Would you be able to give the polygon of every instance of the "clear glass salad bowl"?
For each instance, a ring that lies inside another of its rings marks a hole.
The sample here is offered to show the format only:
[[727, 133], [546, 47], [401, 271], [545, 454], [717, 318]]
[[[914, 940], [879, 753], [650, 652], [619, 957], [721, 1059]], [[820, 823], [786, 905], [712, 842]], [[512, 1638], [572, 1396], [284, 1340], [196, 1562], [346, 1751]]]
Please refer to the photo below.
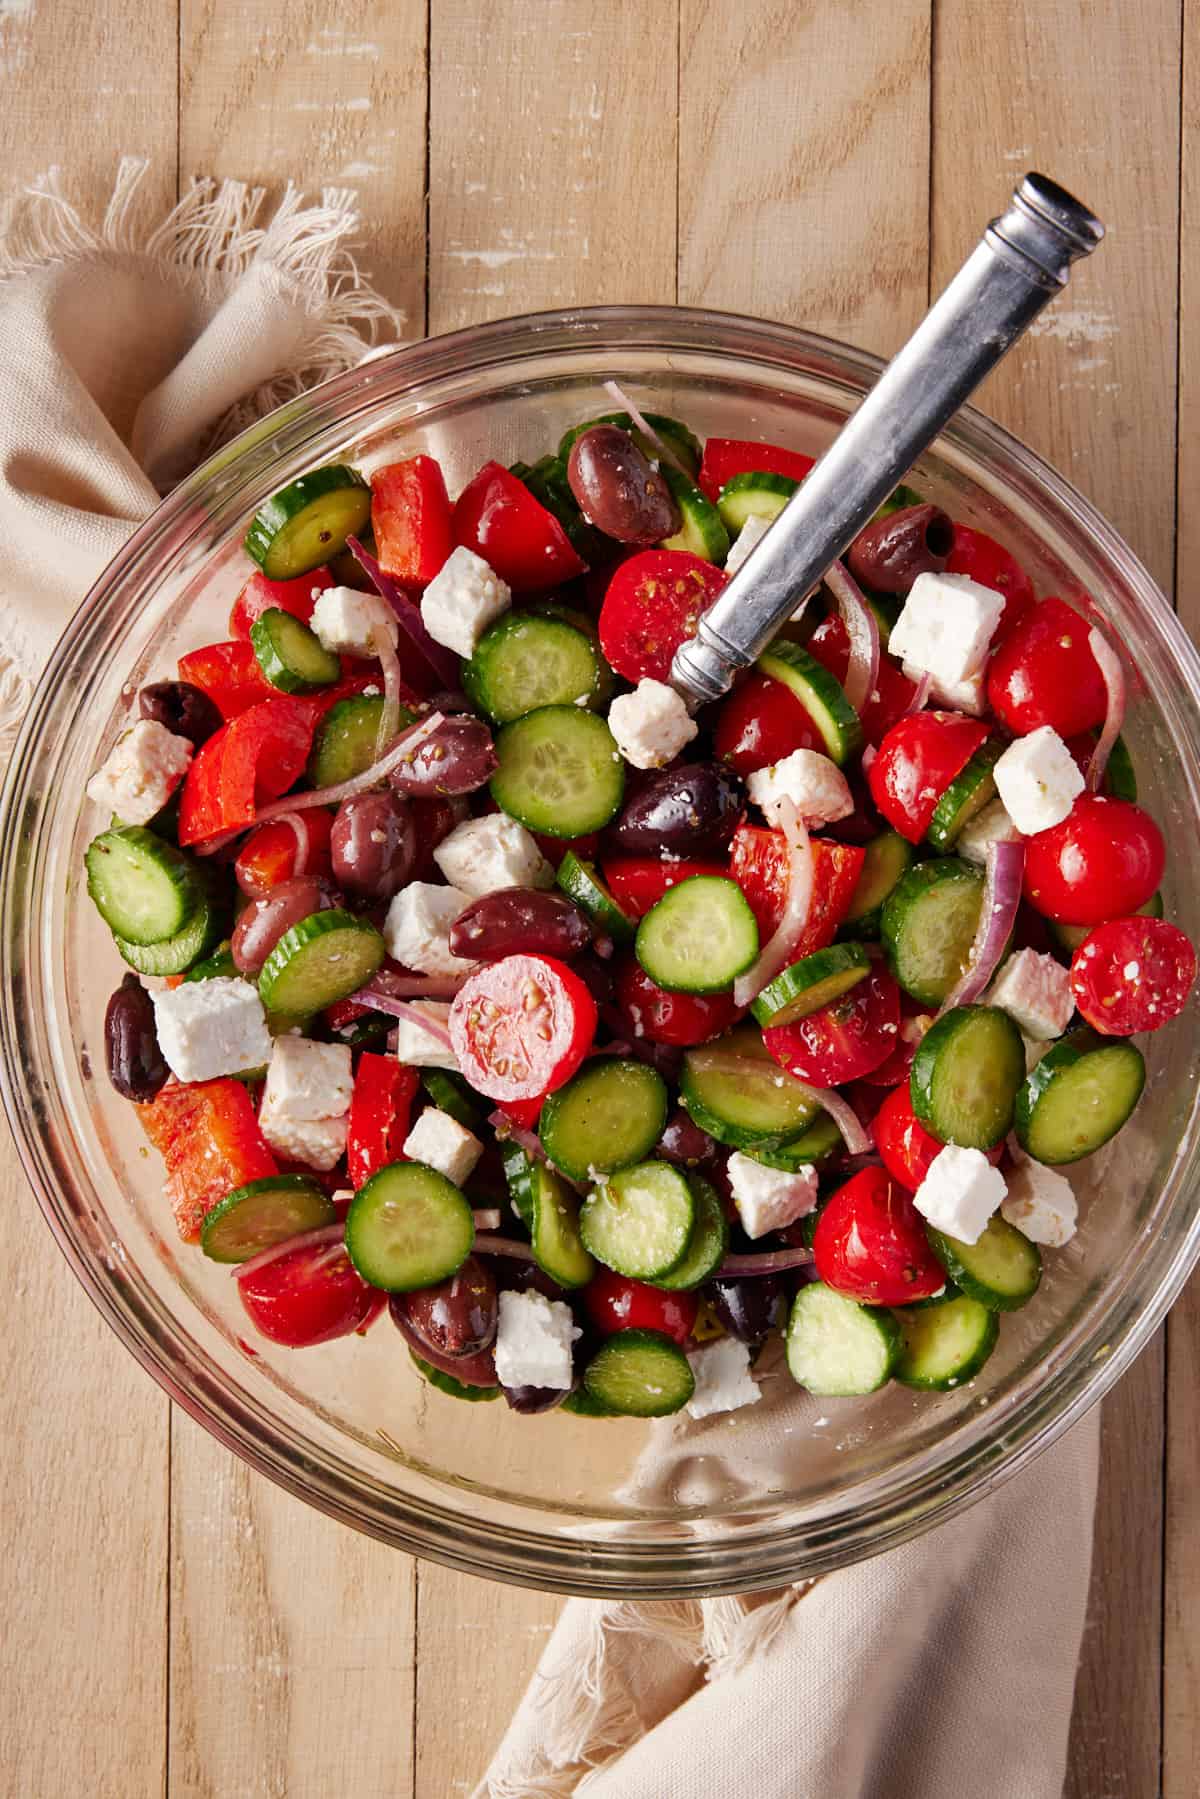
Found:
[[[386, 1318], [367, 1335], [297, 1352], [254, 1340], [228, 1272], [176, 1240], [157, 1157], [104, 1075], [103, 1012], [122, 969], [82, 886], [82, 852], [97, 823], [83, 786], [142, 682], [171, 672], [178, 653], [219, 636], [244, 570], [241, 533], [259, 502], [308, 467], [335, 459], [368, 464], [421, 448], [440, 457], [453, 492], [485, 458], [534, 460], [568, 425], [611, 407], [601, 384], [615, 376], [647, 407], [684, 417], [698, 433], [771, 439], [817, 454], [879, 373], [874, 358], [800, 331], [721, 314], [675, 309], [606, 308], [519, 318], [424, 343], [371, 362], [274, 413], [177, 488], [108, 568], [65, 633], [40, 684], [10, 768], [2, 825], [4, 981], [1, 1027], [4, 1097], [27, 1173], [66, 1256], [107, 1320], [169, 1394], [250, 1465], [339, 1519], [401, 1547], [494, 1578], [586, 1594], [688, 1595], [743, 1590], [819, 1573], [898, 1543], [979, 1497], [1063, 1431], [1109, 1388], [1148, 1340], [1200, 1253], [1195, 1011], [1145, 1044], [1150, 1072], [1143, 1104], [1114, 1144], [1074, 1170], [1083, 1226], [1067, 1250], [1046, 1253], [1046, 1279], [1031, 1305], [1004, 1321], [999, 1349], [969, 1388], [937, 1397], [892, 1386], [866, 1400], [814, 1402], [795, 1389], [784, 1452], [767, 1481], [747, 1477], [738, 1447], [753, 1411], [707, 1421], [666, 1483], [631, 1481], [639, 1453], [682, 1425], [512, 1415], [502, 1403], [466, 1405], [427, 1389]], [[1033, 574], [1039, 593], [1058, 592], [1104, 617], [1136, 672], [1126, 728], [1142, 793], [1170, 843], [1166, 914], [1200, 940], [1200, 661], [1144, 567], [1088, 503], [1019, 443], [979, 415], [965, 411], [911, 477], [925, 494], [1001, 539]]]

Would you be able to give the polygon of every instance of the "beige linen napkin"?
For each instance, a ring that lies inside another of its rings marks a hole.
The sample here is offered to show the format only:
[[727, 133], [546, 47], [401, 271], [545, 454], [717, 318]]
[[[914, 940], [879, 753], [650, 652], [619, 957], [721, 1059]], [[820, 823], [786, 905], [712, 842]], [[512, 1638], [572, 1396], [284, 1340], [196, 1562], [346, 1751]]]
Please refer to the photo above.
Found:
[[[1067, 1440], [968, 1513], [916, 1542], [816, 1583], [752, 1599], [679, 1604], [569, 1602], [479, 1794], [495, 1799], [586, 1793], [592, 1799], [962, 1799], [1055, 1799], [1060, 1792], [1090, 1563], [1099, 1420], [1095, 1411]], [[161, 224], [145, 218], [141, 163], [124, 162], [103, 224], [88, 226], [51, 176], [13, 205], [0, 236], [0, 514], [6, 551], [0, 570], [0, 760], [25, 710], [30, 684], [87, 588], [156, 499], [203, 454], [288, 395], [356, 362], [377, 335], [394, 335], [398, 315], [362, 280], [345, 246], [357, 223], [352, 194], [329, 189], [309, 208], [293, 189], [264, 220], [262, 190], [200, 181]], [[783, 1377], [765, 1383], [762, 1404], [732, 1417], [666, 1421], [653, 1432], [632, 1479], [630, 1499], [653, 1504], [670, 1488], [701, 1504], [710, 1485], [756, 1492], [785, 1486], [806, 1441], [801, 1398]]]

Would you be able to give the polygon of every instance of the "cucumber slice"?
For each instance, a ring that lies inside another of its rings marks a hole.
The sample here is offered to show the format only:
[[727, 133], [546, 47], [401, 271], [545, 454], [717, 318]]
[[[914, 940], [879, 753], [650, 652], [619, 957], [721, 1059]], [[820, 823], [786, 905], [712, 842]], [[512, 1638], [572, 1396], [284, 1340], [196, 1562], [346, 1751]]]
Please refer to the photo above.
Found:
[[1020, 1031], [1008, 1014], [993, 1006], [971, 1005], [953, 1008], [934, 1023], [923, 1038], [914, 1057], [910, 1079], [911, 1102], [918, 1119], [942, 1142], [986, 1151], [1002, 1141], [1012, 1125], [1017, 1094], [1025, 1080], [1024, 1044]]
[[926, 1006], [936, 1007], [945, 999], [967, 966], [979, 919], [984, 883], [983, 871], [954, 857], [934, 859], [914, 866], [903, 875], [882, 907], [881, 936], [890, 968], [905, 992]]
[[591, 1418], [613, 1418], [620, 1415], [614, 1409], [592, 1395], [582, 1384], [574, 1389], [560, 1404], [557, 1409], [573, 1415]]
[[585, 1287], [597, 1270], [594, 1260], [583, 1246], [579, 1226], [579, 1208], [576, 1196], [555, 1170], [529, 1157], [519, 1145], [509, 1142], [503, 1149], [503, 1163], [512, 1201], [530, 1233], [532, 1249], [540, 1267], [565, 1289]]
[[[676, 453], [678, 460], [695, 476], [699, 471], [702, 454], [700, 441], [685, 424], [667, 415], [643, 411], [642, 416], [665, 444]], [[558, 458], [565, 468], [575, 441], [581, 434], [598, 424], [613, 424], [628, 432], [638, 446], [650, 460], [660, 459], [660, 449], [637, 428], [628, 412], [619, 411], [603, 414], [571, 428], [563, 435], [558, 447]]]
[[670, 888], [639, 923], [635, 942], [636, 958], [654, 982], [671, 991], [702, 994], [724, 991], [758, 959], [759, 937], [755, 916], [736, 881], [724, 876], [695, 875]]
[[874, 516], [872, 522], [888, 516], [897, 511], [924, 503], [923, 498], [914, 488], [902, 483], [893, 492], [881, 505]]
[[385, 943], [379, 931], [366, 920], [336, 908], [311, 914], [284, 933], [259, 973], [259, 994], [267, 1010], [307, 1017], [352, 994], [375, 974], [385, 958]]
[[281, 608], [268, 608], [251, 624], [250, 639], [257, 662], [266, 680], [281, 691], [291, 694], [307, 694], [338, 681], [341, 671], [340, 658], [325, 649], [315, 632], [300, 620]]
[[557, 883], [563, 893], [585, 912], [597, 927], [615, 942], [632, 942], [637, 935], [638, 921], [620, 906], [593, 864], [576, 856], [574, 851], [566, 850], [557, 872]]
[[201, 888], [193, 863], [185, 854], [145, 827], [122, 826], [103, 832], [90, 842], [85, 855], [88, 893], [104, 921], [125, 942], [143, 946], [163, 943], [179, 935], [199, 904]]
[[[1046, 919], [1049, 932], [1054, 942], [1071, 957], [1095, 927], [1091, 925], [1072, 925]], [[1157, 890], [1135, 915], [1162, 918], [1164, 914], [1164, 906], [1161, 892]]]
[[756, 1027], [747, 1024], [686, 1053], [680, 1079], [680, 1099], [693, 1120], [717, 1140], [735, 1148], [774, 1152], [791, 1143], [815, 1123], [819, 1110], [808, 1089], [785, 1072], [769, 1054]]
[[823, 738], [827, 754], [840, 767], [858, 752], [863, 742], [861, 721], [836, 679], [799, 644], [780, 638], [757, 660], [758, 669], [787, 687], [801, 703]]
[[574, 706], [544, 706], [502, 727], [494, 743], [499, 766], [490, 783], [491, 795], [502, 809], [534, 832], [557, 837], [573, 838], [600, 830], [617, 814], [624, 794], [624, 764], [605, 719]]
[[298, 1174], [278, 1174], [252, 1182], [230, 1193], [205, 1215], [201, 1229], [201, 1245], [204, 1255], [220, 1263], [242, 1263], [265, 1249], [300, 1234], [333, 1223], [336, 1214], [332, 1200], [311, 1178]]
[[601, 694], [601, 658], [590, 636], [558, 618], [520, 612], [507, 614], [484, 633], [472, 657], [461, 666], [463, 692], [481, 709], [502, 725], [543, 707], [586, 701], [594, 706]]
[[926, 833], [927, 840], [934, 848], [944, 852], [950, 850], [966, 824], [996, 796], [996, 784], [992, 769], [1007, 745], [999, 740], [990, 740], [984, 743], [950, 784], [940, 798]]
[[686, 1177], [692, 1190], [695, 1212], [691, 1236], [681, 1261], [666, 1274], [658, 1277], [655, 1284], [668, 1291], [689, 1290], [699, 1286], [715, 1273], [727, 1253], [729, 1238], [729, 1224], [717, 1192], [706, 1180], [692, 1172]]
[[[179, 933], [163, 942], [145, 946], [132, 943], [117, 935], [114, 939], [117, 949], [128, 965], [142, 975], [162, 977], [187, 973], [218, 944], [228, 923], [228, 909], [224, 902], [202, 892], [197, 907]], [[193, 978], [210, 978], [214, 974], [237, 974], [231, 964], [228, 968], [212, 968], [208, 977], [197, 974]]]
[[[307, 776], [313, 788], [321, 788], [342, 783], [365, 771], [377, 758], [378, 733], [384, 702], [383, 695], [360, 694], [335, 702], [318, 725], [308, 763]], [[413, 723], [416, 715], [401, 705], [399, 719], [400, 727]]]
[[478, 1134], [482, 1122], [480, 1110], [469, 1097], [472, 1091], [463, 1078], [450, 1071], [426, 1067], [420, 1071], [421, 1082], [435, 1106], [465, 1128]]
[[588, 1364], [583, 1379], [585, 1393], [605, 1409], [605, 1413], [643, 1418], [665, 1416], [683, 1409], [694, 1393], [694, 1378], [685, 1354], [669, 1337], [654, 1331], [631, 1329], [613, 1333]]
[[461, 1191], [435, 1169], [418, 1162], [391, 1163], [369, 1178], [352, 1199], [346, 1219], [346, 1250], [363, 1280], [388, 1292], [412, 1291], [437, 1284], [453, 1275], [469, 1254], [475, 1237], [471, 1206]]
[[818, 1165], [844, 1150], [844, 1142], [840, 1130], [828, 1113], [820, 1111], [808, 1129], [800, 1135], [776, 1149], [750, 1148], [745, 1153], [765, 1166], [793, 1173], [803, 1166]]
[[1038, 1247], [999, 1215], [994, 1215], [975, 1244], [966, 1244], [929, 1226], [926, 1231], [935, 1254], [957, 1289], [993, 1311], [1017, 1310], [1026, 1304], [1038, 1288], [1043, 1268]]
[[244, 548], [270, 580], [292, 579], [325, 564], [344, 550], [348, 536], [358, 536], [370, 522], [371, 496], [370, 486], [354, 469], [336, 463], [311, 471], [277, 492], [257, 511], [244, 539]]
[[681, 529], [663, 541], [661, 547], [668, 550], [688, 552], [710, 562], [719, 564], [724, 562], [730, 547], [729, 533], [719, 511], [695, 485], [669, 464], [664, 462], [660, 466], [659, 473], [673, 495], [681, 515]]
[[425, 1381], [441, 1393], [453, 1398], [472, 1403], [486, 1402], [500, 1397], [501, 1391], [499, 1385], [485, 1386], [468, 1385], [428, 1363], [410, 1348], [409, 1352], [412, 1363]]
[[914, 861], [914, 847], [896, 832], [889, 829], [869, 841], [865, 847], [865, 857], [849, 907], [838, 934], [845, 939], [873, 940], [879, 938], [882, 906]]
[[753, 1002], [750, 1010], [763, 1027], [788, 1024], [828, 1005], [863, 980], [870, 973], [871, 961], [866, 950], [856, 943], [841, 943], [815, 952], [786, 968], [768, 984]]
[[548, 1096], [541, 1110], [538, 1129], [547, 1156], [571, 1179], [584, 1182], [648, 1158], [665, 1128], [668, 1106], [667, 1085], [654, 1068], [633, 1060], [607, 1057], [594, 1059], [562, 1087]]
[[717, 504], [720, 515], [729, 532], [737, 535], [752, 516], [773, 522], [799, 487], [799, 482], [783, 475], [761, 471], [748, 471], [733, 476], [721, 490]]
[[663, 1162], [651, 1161], [620, 1170], [590, 1193], [580, 1212], [580, 1227], [583, 1244], [594, 1257], [619, 1273], [635, 1279], [654, 1280], [672, 1271], [686, 1254], [695, 1219], [695, 1203], [689, 1182], [679, 1170]]
[[232, 957], [230, 939], [224, 938], [204, 958], [190, 966], [184, 975], [184, 982], [194, 982], [217, 978], [236, 978], [240, 973]]
[[1105, 1041], [1087, 1030], [1072, 1033], [1049, 1050], [1023, 1082], [1017, 1097], [1014, 1127], [1021, 1146], [1036, 1160], [1051, 1165], [1073, 1162], [1094, 1152], [1118, 1132], [1136, 1107], [1145, 1083], [1145, 1063], [1139, 1051], [1128, 1041]]
[[1118, 736], [1113, 744], [1105, 771], [1103, 790], [1114, 797], [1137, 803], [1138, 787], [1136, 774], [1128, 748], [1122, 736]]
[[890, 1312], [862, 1305], [818, 1281], [804, 1286], [795, 1295], [786, 1331], [786, 1351], [789, 1370], [797, 1383], [818, 1397], [846, 1397], [867, 1395], [888, 1382], [900, 1352], [901, 1334]]
[[905, 1308], [894, 1313], [901, 1332], [902, 1348], [893, 1374], [903, 1384], [916, 1389], [944, 1391], [961, 1386], [975, 1376], [990, 1357], [999, 1335], [998, 1314], [963, 1293], [924, 1306]]

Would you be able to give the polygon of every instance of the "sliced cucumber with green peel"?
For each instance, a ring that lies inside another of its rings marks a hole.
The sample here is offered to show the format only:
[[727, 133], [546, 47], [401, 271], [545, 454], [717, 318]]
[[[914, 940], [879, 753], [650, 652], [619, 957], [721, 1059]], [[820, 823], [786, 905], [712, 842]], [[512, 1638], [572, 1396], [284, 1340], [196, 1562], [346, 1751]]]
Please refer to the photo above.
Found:
[[729, 1225], [719, 1197], [713, 1187], [695, 1172], [689, 1172], [686, 1178], [692, 1190], [695, 1211], [693, 1227], [687, 1248], [680, 1262], [666, 1274], [659, 1276], [654, 1284], [668, 1291], [689, 1290], [699, 1286], [714, 1274], [724, 1259], [728, 1249]]
[[587, 914], [594, 924], [615, 942], [629, 943], [637, 936], [638, 920], [619, 905], [593, 863], [578, 857], [573, 850], [566, 850], [557, 872], [557, 883], [562, 892]]
[[[364, 772], [378, 759], [378, 734], [384, 703], [383, 695], [360, 694], [335, 702], [317, 725], [307, 770], [308, 777], [314, 789], [337, 785]], [[402, 705], [398, 724], [403, 727], [414, 722], [414, 714]]]
[[664, 1162], [651, 1161], [618, 1171], [590, 1193], [580, 1212], [580, 1231], [585, 1248], [608, 1267], [633, 1279], [654, 1280], [671, 1272], [686, 1254], [695, 1219], [695, 1202], [687, 1177], [676, 1168]]
[[[149, 945], [138, 945], [114, 934], [115, 944], [124, 961], [141, 975], [161, 977], [185, 975], [203, 958], [209, 956], [228, 927], [229, 915], [225, 902], [202, 891], [197, 906], [180, 932], [165, 941]], [[218, 971], [237, 973], [236, 969]]]
[[669, 991], [699, 994], [719, 992], [729, 988], [736, 977], [753, 966], [759, 954], [759, 934], [755, 917], [740, 887], [731, 877], [695, 875], [670, 888], [639, 923], [635, 943], [636, 958], [653, 981]]
[[340, 658], [326, 649], [311, 628], [283, 608], [268, 608], [251, 624], [250, 639], [260, 670], [267, 681], [282, 692], [301, 695], [314, 692], [337, 681], [341, 672]]
[[949, 851], [968, 822], [997, 796], [993, 768], [1006, 746], [1003, 741], [992, 739], [985, 742], [950, 783], [938, 802], [926, 833], [927, 841], [936, 849], [943, 852]]
[[683, 1409], [694, 1393], [694, 1378], [685, 1353], [669, 1337], [657, 1332], [638, 1329], [621, 1330], [611, 1335], [588, 1364], [582, 1381], [586, 1394], [604, 1408], [606, 1414], [648, 1418], [669, 1415]]
[[579, 1223], [579, 1200], [557, 1171], [529, 1157], [519, 1145], [510, 1141], [503, 1148], [503, 1163], [512, 1201], [530, 1234], [531, 1246], [539, 1266], [564, 1288], [584, 1287], [597, 1270], [594, 1260], [582, 1244]]
[[997, 1313], [964, 1293], [922, 1306], [906, 1307], [893, 1313], [902, 1334], [902, 1348], [893, 1375], [903, 1384], [916, 1389], [942, 1391], [955, 1389], [973, 1378], [987, 1362], [998, 1340], [999, 1328]]
[[573, 1078], [546, 1098], [537, 1126], [547, 1157], [570, 1178], [581, 1183], [648, 1159], [666, 1124], [668, 1105], [667, 1085], [655, 1069], [632, 1059], [601, 1057], [589, 1061]]
[[913, 863], [915, 853], [912, 845], [892, 829], [887, 829], [866, 844], [864, 862], [846, 914], [839, 931], [840, 938], [854, 940], [871, 940], [879, 938], [883, 905]]
[[557, 1409], [571, 1415], [596, 1419], [606, 1418], [611, 1419], [621, 1415], [589, 1392], [585, 1386], [581, 1385], [575, 1388], [561, 1403]]
[[268, 957], [259, 976], [258, 987], [264, 1006], [270, 1011], [308, 1017], [353, 994], [377, 972], [387, 952], [380, 932], [368, 921], [340, 909], [329, 909], [312, 914], [285, 932]]
[[760, 1151], [777, 1150], [790, 1143], [815, 1124], [819, 1109], [808, 1088], [788, 1075], [770, 1055], [756, 1026], [744, 1025], [709, 1043], [687, 1051], [680, 1077], [680, 1098], [693, 1121], [719, 1141], [731, 1147]]
[[925, 503], [923, 497], [913, 488], [902, 482], [881, 505], [874, 516], [872, 522], [886, 517], [897, 511]]
[[765, 1166], [793, 1173], [804, 1166], [817, 1166], [844, 1150], [844, 1140], [838, 1127], [828, 1113], [821, 1111], [809, 1128], [800, 1135], [776, 1149], [749, 1148], [745, 1153]]
[[275, 493], [256, 513], [243, 542], [247, 553], [270, 580], [290, 580], [327, 563], [345, 549], [348, 536], [359, 536], [370, 522], [371, 490], [364, 478], [346, 465], [334, 464], [311, 471]]
[[1071, 1163], [1092, 1153], [1113, 1137], [1127, 1121], [1139, 1101], [1145, 1082], [1145, 1063], [1140, 1053], [1130, 1042], [1105, 1040], [1089, 1031], [1081, 1029], [1053, 1046], [1025, 1079], [1016, 1099], [1015, 1132], [1022, 1147], [1037, 1161], [1051, 1165]]
[[183, 977], [185, 984], [217, 978], [236, 978], [240, 973], [232, 957], [230, 939], [224, 938], [207, 954], [188, 968]]
[[786, 1331], [786, 1351], [789, 1370], [796, 1382], [817, 1397], [860, 1397], [877, 1390], [888, 1382], [900, 1352], [900, 1330], [890, 1312], [864, 1306], [818, 1281], [801, 1287], [793, 1301]]
[[[1068, 956], [1072, 956], [1095, 927], [1094, 925], [1071, 925], [1047, 919], [1048, 930], [1055, 942]], [[1160, 918], [1164, 917], [1164, 907], [1161, 892], [1156, 891], [1144, 905], [1133, 915]]]
[[1112, 797], [1136, 802], [1138, 797], [1138, 786], [1136, 774], [1128, 748], [1123, 738], [1119, 735], [1113, 744], [1105, 770], [1103, 790]]
[[203, 890], [194, 864], [188, 856], [144, 826], [122, 826], [103, 832], [90, 842], [85, 857], [88, 893], [104, 921], [122, 941], [139, 946], [162, 944], [178, 936], [196, 910]]
[[929, 1226], [926, 1231], [935, 1254], [957, 1289], [991, 1310], [1009, 1311], [1021, 1308], [1033, 1297], [1041, 1280], [1042, 1264], [1038, 1247], [999, 1215], [993, 1215], [977, 1242], [969, 1245]]
[[688, 552], [712, 563], [723, 563], [730, 549], [730, 536], [720, 512], [694, 483], [669, 464], [662, 462], [658, 471], [675, 500], [681, 516], [680, 530], [662, 542], [661, 547], [668, 550]]
[[500, 725], [508, 723], [540, 708], [553, 705], [598, 704], [603, 692], [601, 655], [591, 637], [560, 618], [524, 612], [507, 613], [483, 635], [472, 657], [461, 666], [463, 692]]
[[1024, 1043], [1018, 1027], [1005, 1011], [985, 1004], [956, 1007], [943, 1015], [927, 1030], [914, 1056], [910, 1078], [911, 1103], [920, 1122], [943, 1143], [986, 1151], [1002, 1141], [1012, 1126], [1017, 1095], [1025, 1079]]
[[462, 1192], [438, 1171], [417, 1161], [389, 1164], [370, 1177], [354, 1196], [346, 1218], [346, 1250], [357, 1271], [367, 1283], [390, 1292], [414, 1291], [434, 1285], [452, 1276], [470, 1253], [474, 1238], [473, 1210]]
[[752, 1003], [751, 1010], [756, 1020], [765, 1027], [788, 1024], [828, 1005], [865, 979], [871, 968], [870, 956], [859, 944], [847, 942], [816, 951], [783, 970], [769, 983]]
[[907, 870], [882, 906], [880, 931], [891, 972], [908, 994], [924, 1005], [936, 1007], [946, 998], [967, 967], [978, 924], [984, 885], [983, 870], [951, 856], [923, 862]]
[[624, 791], [624, 762], [604, 718], [577, 707], [556, 705], [535, 710], [501, 728], [494, 743], [499, 766], [491, 780], [490, 791], [498, 806], [529, 829], [550, 836], [572, 838], [601, 830], [619, 811]]
[[808, 713], [824, 741], [826, 753], [840, 767], [858, 752], [863, 740], [861, 721], [836, 679], [799, 644], [780, 638], [758, 659], [757, 668], [789, 689]]
[[773, 521], [785, 507], [800, 485], [797, 481], [783, 475], [761, 471], [746, 471], [733, 476], [720, 491], [717, 504], [722, 519], [731, 534], [739, 533], [751, 517]]
[[478, 1133], [482, 1123], [481, 1111], [470, 1096], [472, 1092], [465, 1080], [451, 1071], [433, 1068], [420, 1069], [421, 1082], [434, 1105], [466, 1129]]
[[298, 1174], [277, 1174], [251, 1183], [232, 1192], [205, 1215], [201, 1229], [201, 1246], [204, 1254], [214, 1261], [232, 1264], [244, 1262], [264, 1250], [306, 1232], [333, 1223], [336, 1215], [332, 1200], [311, 1178]]
[[409, 1352], [412, 1363], [424, 1380], [438, 1391], [450, 1397], [471, 1403], [491, 1401], [501, 1397], [500, 1385], [488, 1386], [469, 1385], [456, 1379], [444, 1371], [427, 1362], [410, 1348]]
[[[695, 476], [699, 471], [702, 455], [702, 447], [698, 439], [684, 423], [667, 415], [643, 411], [642, 417], [668, 448], [675, 452], [679, 461]], [[641, 432], [628, 412], [618, 411], [600, 415], [572, 428], [565, 432], [558, 446], [558, 458], [565, 467], [576, 438], [596, 425], [610, 424], [628, 432], [642, 452], [652, 461], [661, 459], [660, 447]]]

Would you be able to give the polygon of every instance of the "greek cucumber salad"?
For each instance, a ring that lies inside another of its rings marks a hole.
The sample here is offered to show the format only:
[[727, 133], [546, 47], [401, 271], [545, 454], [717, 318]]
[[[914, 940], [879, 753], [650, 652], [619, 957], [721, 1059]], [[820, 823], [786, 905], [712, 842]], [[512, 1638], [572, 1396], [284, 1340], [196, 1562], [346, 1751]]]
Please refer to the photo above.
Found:
[[178, 1233], [229, 1272], [256, 1331], [297, 1349], [369, 1330], [385, 1306], [416, 1374], [448, 1397], [602, 1417], [724, 1412], [757, 1402], [756, 1358], [779, 1335], [795, 1382], [817, 1396], [864, 1396], [890, 1381], [941, 1391], [970, 1381], [1077, 1225], [1070, 1169], [1118, 1133], [1139, 1103], [1145, 1066], [1135, 1039], [1176, 1019], [1195, 979], [1193, 946], [1162, 914], [1163, 834], [1138, 803], [1134, 764], [1121, 737], [1126, 682], [1118, 651], [1078, 604], [1041, 596], [1002, 545], [901, 487], [726, 699], [692, 717], [667, 679], [674, 654], [810, 470], [810, 459], [779, 444], [695, 436], [685, 423], [640, 409], [614, 385], [616, 411], [578, 424], [533, 464], [486, 463], [452, 502], [437, 461], [417, 453], [371, 469], [321, 466], [282, 487], [247, 525], [245, 581], [213, 635], [137, 696], [136, 713], [87, 787], [104, 818], [86, 853], [87, 888], [127, 969], [104, 1020], [108, 1075], [159, 1152]]

